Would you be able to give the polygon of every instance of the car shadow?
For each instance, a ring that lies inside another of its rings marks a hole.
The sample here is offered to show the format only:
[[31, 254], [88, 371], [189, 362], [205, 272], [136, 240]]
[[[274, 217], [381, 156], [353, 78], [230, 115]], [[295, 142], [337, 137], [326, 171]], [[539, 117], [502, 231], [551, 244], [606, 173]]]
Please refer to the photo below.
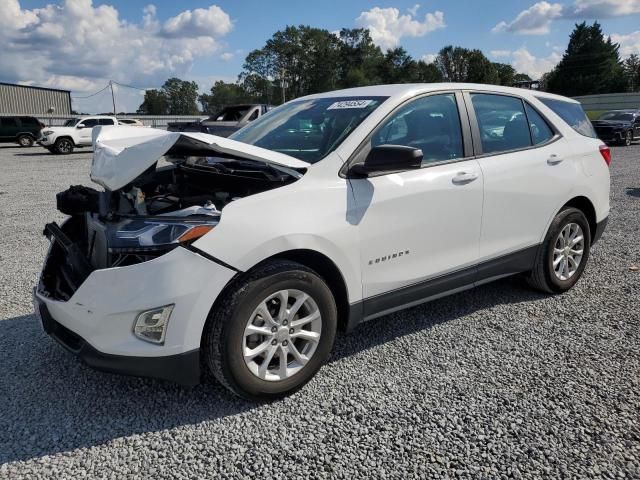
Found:
[[89, 150], [74, 150], [73, 152], [65, 154], [57, 154], [50, 152], [45, 149], [41, 149], [41, 150], [37, 152], [23, 153], [15, 153], [14, 156], [38, 156], [49, 155], [57, 157], [63, 157], [71, 155], [76, 155], [80, 154], [93, 153]]
[[640, 198], [640, 187], [627, 187], [626, 189], [626, 193], [627, 195]]
[[[0, 321], [0, 338], [4, 346], [0, 351], [0, 429], [3, 433], [0, 440], [0, 463], [19, 461], [102, 444], [116, 438], [168, 429], [234, 415], [262, 407], [259, 403], [245, 401], [234, 396], [216, 382], [209, 381], [192, 389], [153, 380], [121, 376], [95, 371], [83, 365], [44, 334], [35, 315], [25, 315]], [[507, 279], [448, 297], [364, 323], [351, 334], [338, 336], [329, 362], [334, 362], [406, 335], [498, 305], [538, 300], [546, 297], [527, 288], [517, 279]]]

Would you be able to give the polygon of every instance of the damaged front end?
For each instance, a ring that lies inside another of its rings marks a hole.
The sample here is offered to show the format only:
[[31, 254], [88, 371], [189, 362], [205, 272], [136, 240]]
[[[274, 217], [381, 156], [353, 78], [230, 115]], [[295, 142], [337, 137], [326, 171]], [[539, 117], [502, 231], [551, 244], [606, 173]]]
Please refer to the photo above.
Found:
[[[292, 166], [256, 159], [256, 147], [239, 145], [227, 139], [223, 149], [216, 143], [219, 138], [207, 135], [162, 132], [135, 138], [128, 142], [122, 136], [123, 127], [118, 127], [116, 142], [112, 143], [98, 135], [91, 174], [93, 180], [105, 187], [103, 191], [84, 186], [74, 186], [57, 195], [57, 209], [70, 217], [60, 226], [54, 223], [46, 224], [44, 233], [52, 244], [37, 288], [40, 294], [51, 299], [67, 301], [94, 270], [128, 266], [152, 260], [178, 247], [186, 247], [215, 228], [228, 204], [242, 198], [289, 184], [301, 177], [303, 172], [292, 158]], [[159, 166], [162, 155], [170, 160]], [[117, 168], [121, 166], [128, 178]]]

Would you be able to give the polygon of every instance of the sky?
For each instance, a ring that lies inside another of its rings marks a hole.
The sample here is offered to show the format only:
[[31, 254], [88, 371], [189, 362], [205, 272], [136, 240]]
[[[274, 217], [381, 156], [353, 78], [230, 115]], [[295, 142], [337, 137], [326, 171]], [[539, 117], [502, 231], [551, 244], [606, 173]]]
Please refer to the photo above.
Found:
[[112, 80], [135, 88], [114, 85], [117, 111], [135, 111], [142, 101], [145, 88], [157, 88], [171, 76], [198, 82], [201, 92], [208, 91], [216, 80], [235, 81], [242, 68], [243, 60], [251, 50], [261, 48], [274, 32], [288, 25], [308, 25], [333, 31], [358, 27], [369, 27], [373, 39], [383, 50], [401, 45], [415, 58], [432, 62], [440, 48], [449, 44], [480, 49], [492, 60], [511, 64], [518, 70], [536, 78], [553, 67], [561, 59], [575, 22], [599, 20], [606, 34], [621, 45], [622, 59], [633, 53], [640, 54], [640, 0], [563, 0], [559, 1], [503, 0], [467, 0], [391, 1], [325, 0], [312, 2], [288, 0], [144, 0], [2, 0], [0, 11], [0, 81], [72, 90], [74, 110], [90, 113], [112, 111], [109, 89], [96, 94]]

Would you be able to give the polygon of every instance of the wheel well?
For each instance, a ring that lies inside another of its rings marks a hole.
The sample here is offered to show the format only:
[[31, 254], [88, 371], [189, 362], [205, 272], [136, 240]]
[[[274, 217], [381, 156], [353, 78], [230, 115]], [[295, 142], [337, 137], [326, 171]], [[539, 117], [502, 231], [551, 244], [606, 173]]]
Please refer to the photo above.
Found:
[[28, 136], [32, 138], [35, 138], [35, 135], [33, 133], [29, 132], [21, 132], [17, 134], [16, 138], [18, 138], [22, 136]]
[[65, 135], [63, 136], [61, 136], [57, 137], [54, 143], [58, 141], [59, 140], [63, 139], [67, 139], [71, 141], [71, 142], [74, 146], [76, 145], [75, 142], [72, 137]]
[[279, 253], [265, 260], [268, 261], [276, 258], [280, 259], [284, 259], [297, 262], [317, 272], [326, 282], [333, 294], [336, 302], [338, 317], [338, 326], [342, 331], [346, 330], [349, 316], [349, 307], [347, 290], [345, 281], [340, 271], [333, 261], [323, 254], [312, 250], [298, 249]]
[[592, 239], [596, 231], [597, 225], [596, 215], [594, 206], [589, 199], [583, 196], [579, 196], [572, 199], [563, 206], [563, 209], [567, 207], [572, 207], [582, 211], [588, 220], [591, 236]]

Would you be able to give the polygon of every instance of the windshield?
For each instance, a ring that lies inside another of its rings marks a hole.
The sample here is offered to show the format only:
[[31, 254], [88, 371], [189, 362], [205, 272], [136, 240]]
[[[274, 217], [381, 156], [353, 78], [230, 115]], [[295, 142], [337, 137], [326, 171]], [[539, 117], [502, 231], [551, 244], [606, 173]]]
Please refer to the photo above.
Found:
[[608, 120], [629, 121], [633, 121], [633, 114], [629, 113], [619, 112], [609, 112], [604, 114], [599, 117], [599, 120]]
[[72, 127], [80, 120], [77, 118], [73, 118], [68, 120], [64, 123], [65, 128], [66, 127]]
[[289, 155], [310, 163], [314, 163], [322, 159], [338, 147], [342, 142], [358, 125], [388, 97], [331, 97], [294, 101], [272, 110], [264, 116], [235, 133], [229, 138], [242, 142]]

